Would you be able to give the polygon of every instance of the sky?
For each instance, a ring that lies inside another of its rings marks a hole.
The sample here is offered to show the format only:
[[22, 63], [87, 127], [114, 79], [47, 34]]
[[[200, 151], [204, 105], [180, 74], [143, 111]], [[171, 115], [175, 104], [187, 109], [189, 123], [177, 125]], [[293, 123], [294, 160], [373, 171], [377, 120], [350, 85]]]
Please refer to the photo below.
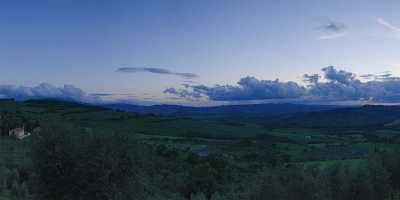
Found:
[[[287, 0], [148, 0], [144, 1], [124, 0], [5, 0], [0, 2], [0, 97], [10, 97], [18, 99], [57, 97], [88, 102], [118, 101], [142, 104], [175, 104], [204, 105], [258, 101], [289, 101], [314, 102], [363, 101], [383, 103], [400, 103], [400, 82], [400, 58], [399, 54], [400, 36], [400, 2], [396, 0], [303, 0], [299, 1]], [[317, 82], [304, 82], [304, 74], [312, 75], [317, 73], [321, 75]]]

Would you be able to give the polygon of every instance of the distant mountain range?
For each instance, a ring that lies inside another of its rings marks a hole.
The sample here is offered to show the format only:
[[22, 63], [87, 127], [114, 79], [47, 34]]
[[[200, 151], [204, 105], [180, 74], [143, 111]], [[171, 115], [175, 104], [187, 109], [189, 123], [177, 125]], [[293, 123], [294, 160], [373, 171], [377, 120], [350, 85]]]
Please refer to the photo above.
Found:
[[163, 105], [143, 106], [128, 104], [111, 104], [103, 105], [103, 107], [130, 112], [134, 112], [144, 114], [153, 114], [166, 116], [187, 117], [199, 119], [239, 119], [244, 120], [267, 119], [278, 116], [297, 113], [313, 112], [317, 111], [337, 109], [338, 108], [343, 108], [343, 106], [329, 105], [307, 105], [283, 103], [281, 104], [255, 104], [233, 105], [228, 105], [208, 107], [195, 107], [172, 105]]

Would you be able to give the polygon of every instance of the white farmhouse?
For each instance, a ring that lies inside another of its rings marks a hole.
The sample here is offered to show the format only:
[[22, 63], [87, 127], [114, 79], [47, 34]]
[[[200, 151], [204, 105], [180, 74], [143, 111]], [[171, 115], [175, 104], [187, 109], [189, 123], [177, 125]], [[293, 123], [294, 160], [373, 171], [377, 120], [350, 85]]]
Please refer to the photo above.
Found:
[[12, 136], [16, 137], [16, 138], [21, 140], [31, 135], [29, 132], [25, 132], [24, 128], [16, 128], [9, 131], [9, 136]]

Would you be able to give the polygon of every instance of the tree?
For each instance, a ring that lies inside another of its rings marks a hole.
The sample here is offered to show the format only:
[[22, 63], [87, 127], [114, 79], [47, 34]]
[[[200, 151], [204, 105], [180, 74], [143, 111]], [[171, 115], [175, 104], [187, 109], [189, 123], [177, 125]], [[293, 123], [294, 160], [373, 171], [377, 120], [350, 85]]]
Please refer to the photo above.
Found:
[[104, 135], [100, 136], [94, 135], [86, 135], [79, 132], [74, 127], [51, 124], [42, 126], [40, 134], [34, 137], [34, 142], [32, 146], [32, 156], [34, 164], [35, 173], [37, 174], [36, 199], [47, 199], [51, 200], [55, 199], [64, 200], [70, 199], [99, 200], [104, 200], [113, 199], [116, 195], [121, 199], [127, 189], [133, 173], [133, 165], [132, 160], [129, 155], [129, 147], [128, 140], [123, 136], [116, 134]]

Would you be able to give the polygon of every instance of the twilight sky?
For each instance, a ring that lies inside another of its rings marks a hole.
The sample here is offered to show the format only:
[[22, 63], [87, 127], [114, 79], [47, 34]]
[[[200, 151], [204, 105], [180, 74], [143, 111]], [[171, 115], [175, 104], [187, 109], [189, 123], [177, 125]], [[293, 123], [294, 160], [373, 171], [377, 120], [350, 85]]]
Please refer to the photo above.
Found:
[[[85, 101], [122, 100], [137, 103], [181, 103], [199, 105], [225, 102], [266, 101], [293, 99], [304, 101], [370, 101], [386, 103], [400, 103], [400, 66], [400, 2], [396, 0], [251, 0], [148, 0], [144, 1], [125, 0], [25, 0], [5, 0], [0, 2], [0, 97], [29, 98], [59, 97]], [[320, 74], [319, 82], [303, 82], [303, 74]]]

